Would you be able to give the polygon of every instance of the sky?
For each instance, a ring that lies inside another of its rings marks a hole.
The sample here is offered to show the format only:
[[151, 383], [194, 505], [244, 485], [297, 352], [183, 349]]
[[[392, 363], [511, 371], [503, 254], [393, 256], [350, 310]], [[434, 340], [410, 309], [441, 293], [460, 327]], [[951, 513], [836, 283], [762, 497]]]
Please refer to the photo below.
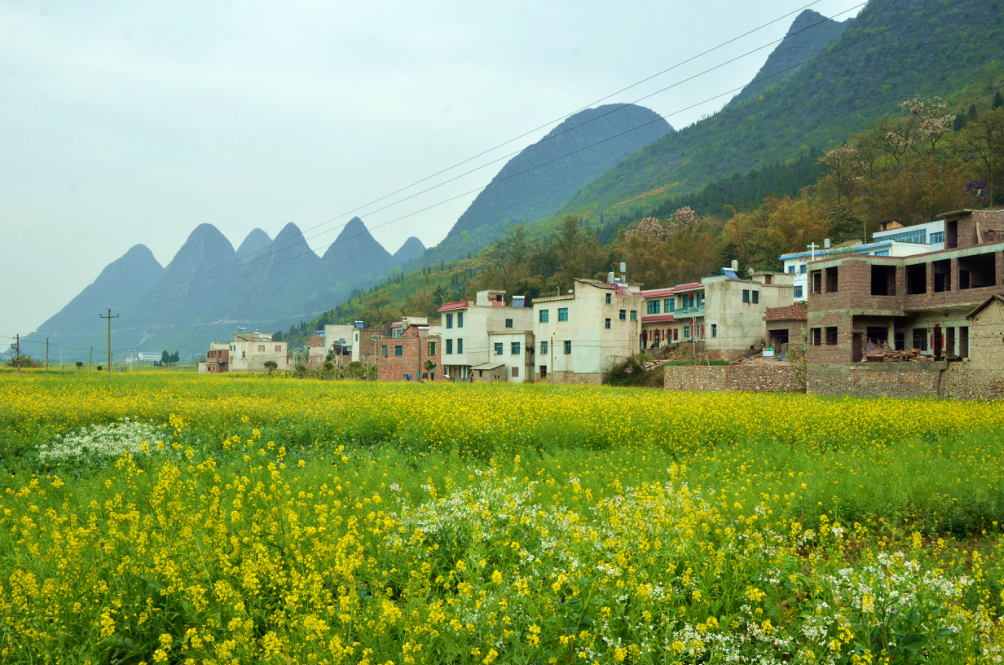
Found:
[[[136, 244], [145, 244], [165, 266], [197, 225], [211, 222], [236, 246], [257, 226], [273, 237], [290, 221], [301, 227], [312, 249], [321, 255], [352, 215], [358, 215], [391, 253], [413, 234], [429, 247], [438, 243], [511, 154], [537, 140], [565, 116], [615, 93], [602, 103], [639, 101], [679, 129], [718, 109], [756, 73], [803, 6], [840, 20], [856, 15], [861, 0], [720, 0], [700, 3], [630, 0], [616, 4], [567, 1], [489, 3], [452, 0], [419, 3], [178, 0], [170, 3], [0, 1], [0, 247], [7, 248], [0, 263], [0, 337], [33, 331], [93, 281], [104, 267]], [[624, 92], [617, 91], [776, 19], [775, 23]], [[504, 143], [502, 147], [400, 193], [395, 192]], [[477, 170], [423, 194], [404, 198], [473, 169]], [[739, 56], [745, 56], [704, 75], [700, 73]]]

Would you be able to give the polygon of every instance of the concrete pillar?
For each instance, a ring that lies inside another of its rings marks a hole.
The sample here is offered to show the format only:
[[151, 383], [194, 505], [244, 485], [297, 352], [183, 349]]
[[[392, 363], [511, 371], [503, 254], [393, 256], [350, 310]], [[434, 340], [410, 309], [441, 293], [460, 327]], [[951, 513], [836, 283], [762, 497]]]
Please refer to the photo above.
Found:
[[956, 291], [960, 290], [959, 271], [959, 262], [958, 258], [951, 259], [950, 267], [951, 291]]

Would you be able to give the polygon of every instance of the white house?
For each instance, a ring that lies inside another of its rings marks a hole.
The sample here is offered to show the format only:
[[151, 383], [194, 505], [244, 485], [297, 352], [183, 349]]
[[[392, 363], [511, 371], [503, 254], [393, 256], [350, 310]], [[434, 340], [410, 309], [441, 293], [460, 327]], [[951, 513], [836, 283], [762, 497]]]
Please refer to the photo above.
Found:
[[438, 327], [442, 342], [442, 361], [444, 376], [457, 380], [466, 380], [473, 377], [472, 372], [475, 367], [483, 367], [492, 360], [491, 353], [494, 349], [489, 340], [490, 334], [497, 332], [506, 333], [529, 332], [533, 331], [533, 310], [523, 307], [523, 296], [513, 296], [511, 306], [505, 305], [505, 291], [490, 290], [478, 292], [475, 301], [460, 301], [446, 304], [439, 308], [441, 319]]
[[534, 336], [537, 345], [535, 378], [541, 381], [601, 384], [612, 365], [638, 352], [641, 329], [641, 312], [644, 299], [629, 287], [613, 286], [596, 280], [575, 279], [573, 292], [568, 295], [536, 299], [533, 306], [534, 320], [533, 326]]
[[270, 334], [256, 333], [235, 333], [235, 339], [229, 343], [229, 372], [236, 372], [242, 371], [257, 372], [266, 371], [264, 363], [270, 361], [275, 362], [278, 370], [289, 370], [289, 365], [287, 351], [287, 343], [273, 341]]

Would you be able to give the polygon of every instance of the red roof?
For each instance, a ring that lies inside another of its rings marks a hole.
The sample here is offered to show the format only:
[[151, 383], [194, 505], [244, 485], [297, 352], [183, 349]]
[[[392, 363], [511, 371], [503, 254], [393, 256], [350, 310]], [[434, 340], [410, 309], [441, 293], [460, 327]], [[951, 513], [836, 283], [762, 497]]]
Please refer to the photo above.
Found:
[[444, 311], [460, 309], [464, 309], [469, 306], [468, 301], [459, 301], [455, 302], [447, 303], [440, 307], [437, 311], [443, 312]]
[[667, 314], [656, 315], [646, 316], [642, 316], [642, 323], [662, 322], [666, 322], [675, 321], [675, 315], [671, 313]]
[[700, 289], [704, 288], [704, 285], [699, 282], [697, 283], [693, 283], [675, 286], [673, 289], [674, 292], [679, 292]]
[[672, 295], [674, 291], [673, 287], [660, 289], [648, 290], [641, 291], [640, 293], [644, 298], [648, 298]]

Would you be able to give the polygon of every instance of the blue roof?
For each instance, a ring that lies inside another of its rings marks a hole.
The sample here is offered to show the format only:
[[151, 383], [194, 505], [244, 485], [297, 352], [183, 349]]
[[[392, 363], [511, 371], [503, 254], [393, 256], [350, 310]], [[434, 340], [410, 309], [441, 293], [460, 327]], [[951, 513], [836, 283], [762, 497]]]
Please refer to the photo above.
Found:
[[[852, 253], [857, 254], [885, 247], [891, 247], [895, 241], [885, 241], [883, 242], [875, 243], [843, 248], [821, 249], [816, 250], [815, 255], [817, 259], [823, 256], [834, 254]], [[812, 252], [801, 252], [799, 253], [785, 254], [780, 257], [781, 261], [792, 259], [812, 257]]]
[[729, 269], [722, 269], [723, 274], [729, 278], [730, 279], [737, 280], [739, 279], [735, 272], [733, 270]]

